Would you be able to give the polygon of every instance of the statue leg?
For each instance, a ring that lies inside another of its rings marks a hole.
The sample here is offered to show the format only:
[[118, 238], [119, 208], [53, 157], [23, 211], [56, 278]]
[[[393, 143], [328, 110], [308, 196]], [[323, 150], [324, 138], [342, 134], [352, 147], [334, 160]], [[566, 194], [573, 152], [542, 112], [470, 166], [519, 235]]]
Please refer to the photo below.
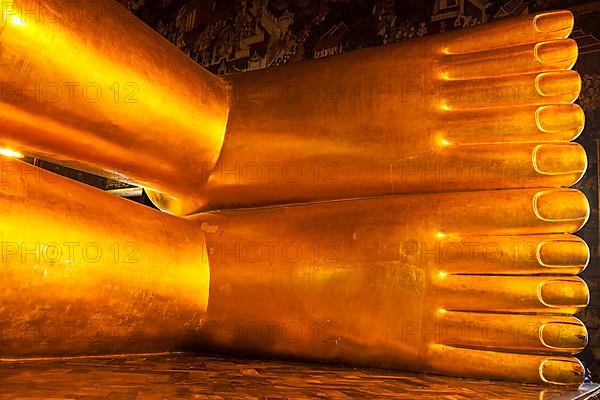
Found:
[[14, 357], [63, 356], [150, 352], [176, 350], [195, 340], [204, 319], [208, 299], [209, 271], [205, 253], [204, 234], [197, 225], [39, 169], [22, 162], [1, 157], [0, 203], [3, 211], [0, 226], [2, 266], [0, 273], [0, 358]]
[[[529, 187], [569, 186], [579, 179], [586, 167], [585, 153], [579, 145], [567, 143], [582, 131], [584, 118], [579, 106], [572, 104], [581, 89], [578, 74], [570, 70], [577, 58], [577, 43], [567, 38], [573, 28], [573, 17], [569, 11], [555, 11], [355, 52], [336, 57], [219, 78], [207, 72], [111, 0], [58, 1], [14, 0], [6, 11], [0, 30], [2, 74], [6, 83], [0, 105], [3, 139], [0, 146], [139, 184], [145, 188], [159, 207], [174, 214], [187, 215], [200, 210], [327, 200], [406, 193]], [[98, 18], [89, 15], [88, 9], [98, 10]]]

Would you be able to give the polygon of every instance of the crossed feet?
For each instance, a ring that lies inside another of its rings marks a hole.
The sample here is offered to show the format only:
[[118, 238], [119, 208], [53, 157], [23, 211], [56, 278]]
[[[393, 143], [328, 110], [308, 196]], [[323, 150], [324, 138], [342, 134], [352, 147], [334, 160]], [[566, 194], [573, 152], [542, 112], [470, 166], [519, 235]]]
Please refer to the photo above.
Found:
[[[220, 157], [208, 174], [171, 157], [173, 151], [184, 154], [203, 140], [202, 133], [165, 139], [165, 156], [147, 144], [146, 136], [107, 135], [95, 126], [127, 128], [116, 114], [98, 113], [99, 125], [84, 124], [76, 129], [57, 114], [51, 140], [24, 126], [16, 114], [3, 117], [7, 127], [4, 137], [21, 152], [59, 160], [74, 158], [83, 165], [107, 169], [132, 148], [164, 168], [154, 177], [152, 164], [125, 177], [150, 188], [151, 197], [166, 211], [185, 215], [201, 210], [430, 192], [456, 192], [388, 197], [238, 211], [210, 212], [181, 219], [154, 212], [57, 177], [52, 187], [11, 172], [1, 184], [0, 201], [12, 221], [1, 225], [1, 237], [61, 243], [63, 233], [108, 244], [112, 228], [119, 240], [140, 244], [141, 265], [102, 259], [100, 265], [66, 256], [46, 260], [43, 274], [39, 263], [22, 262], [27, 251], [18, 247], [5, 263], [4, 280], [13, 286], [6, 296], [15, 301], [17, 288], [27, 288], [36, 311], [17, 317], [24, 321], [52, 318], [66, 321], [75, 309], [80, 322], [99, 315], [106, 325], [128, 322], [142, 333], [138, 349], [167, 350], [197, 336], [199, 315], [208, 302], [206, 324], [291, 323], [305, 333], [320, 323], [335, 328], [324, 337], [304, 334], [293, 340], [277, 334], [269, 342], [202, 334], [201, 345], [268, 355], [393, 367], [463, 376], [562, 385], [581, 384], [585, 371], [574, 355], [587, 344], [585, 326], [572, 315], [588, 304], [588, 289], [576, 275], [586, 266], [590, 255], [586, 244], [573, 235], [589, 216], [589, 206], [583, 194], [566, 188], [580, 179], [586, 167], [585, 151], [571, 141], [583, 130], [583, 111], [572, 103], [580, 93], [580, 76], [570, 70], [577, 57], [577, 46], [568, 37], [574, 21], [569, 12], [550, 12], [460, 32], [455, 32], [313, 62], [227, 77], [233, 97]], [[295, 179], [278, 172], [247, 180], [228, 172], [232, 165], [265, 165], [297, 164], [301, 173]], [[292, 244], [301, 250], [299, 257], [263, 251], [266, 243]], [[116, 342], [95, 348], [90, 343], [80, 342], [70, 352], [85, 353], [123, 348]], [[10, 355], [54, 353], [49, 347], [39, 346], [24, 351], [16, 347], [7, 348]], [[84, 147], [97, 139], [116, 151], [99, 156]], [[336, 171], [330, 183], [308, 172], [329, 165]], [[289, 91], [273, 90], [282, 84], [313, 92], [290, 100]], [[37, 215], [40, 223], [31, 237], [23, 233], [22, 221], [31, 221]], [[19, 307], [8, 301], [0, 310], [2, 316], [14, 319]], [[140, 110], [160, 109], [160, 99], [142, 99]], [[106, 206], [120, 209], [120, 216], [106, 216]], [[314, 245], [330, 253], [307, 256]], [[246, 88], [258, 86], [265, 93], [250, 96]], [[21, 163], [4, 159], [4, 164], [22, 170]], [[462, 172], [450, 178], [449, 166]], [[128, 318], [110, 316], [125, 310]], [[82, 290], [65, 291], [83, 282]], [[140, 222], [140, 216], [156, 219], [152, 222]], [[210, 292], [208, 286], [206, 266], [210, 266]], [[71, 143], [66, 154], [60, 142]], [[223, 250], [235, 248], [232, 259]], [[55, 348], [69, 354], [69, 346]]]

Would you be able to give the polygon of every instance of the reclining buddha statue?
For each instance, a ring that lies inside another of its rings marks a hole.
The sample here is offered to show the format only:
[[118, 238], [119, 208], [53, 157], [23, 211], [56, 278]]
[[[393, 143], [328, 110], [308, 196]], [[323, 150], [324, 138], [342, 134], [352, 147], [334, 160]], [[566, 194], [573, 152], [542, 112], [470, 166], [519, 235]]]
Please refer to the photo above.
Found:
[[0, 148], [113, 177], [143, 187], [161, 212], [56, 175], [16, 159], [3, 157], [0, 189], [2, 254], [0, 309], [0, 357], [65, 356], [195, 350], [397, 369], [465, 377], [557, 385], [580, 385], [585, 374], [582, 364], [574, 357], [587, 343], [586, 327], [573, 315], [588, 305], [589, 291], [577, 275], [589, 262], [589, 246], [575, 235], [590, 215], [586, 196], [570, 187], [583, 176], [587, 162], [583, 147], [571, 142], [583, 130], [584, 114], [575, 102], [581, 87], [579, 75], [571, 70], [577, 58], [577, 44], [568, 38], [574, 23], [570, 11], [554, 11], [287, 66], [220, 77], [211, 74], [111, 0], [55, 1], [13, 0], [5, 3], [0, 31], [2, 84]]

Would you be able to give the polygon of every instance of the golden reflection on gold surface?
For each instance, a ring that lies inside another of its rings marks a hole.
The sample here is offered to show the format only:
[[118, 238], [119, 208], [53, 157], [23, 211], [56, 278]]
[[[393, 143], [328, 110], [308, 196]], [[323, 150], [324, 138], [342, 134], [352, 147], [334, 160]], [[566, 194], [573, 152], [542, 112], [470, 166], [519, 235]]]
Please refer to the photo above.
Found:
[[385, 393], [397, 400], [435, 400], [457, 398], [468, 400], [506, 399], [515, 400], [568, 400], [584, 398], [598, 392], [598, 385], [586, 385], [579, 389], [552, 388], [529, 385], [519, 385], [496, 382], [479, 382], [452, 378], [395, 371], [388, 371], [241, 359], [236, 357], [219, 358], [185, 354], [175, 355], [156, 355], [50, 360], [6, 364], [0, 371], [3, 393], [7, 398], [48, 399], [56, 398], [58, 393], [81, 398], [127, 398], [146, 399], [161, 398], [172, 399], [209, 397], [213, 400], [222, 400], [234, 398], [253, 398], [310, 399], [323, 396], [329, 400], [346, 400], [350, 397], [365, 399], [379, 398]]
[[10, 157], [15, 158], [24, 158], [24, 155], [21, 153], [11, 149], [7, 148], [0, 148], [0, 156]]

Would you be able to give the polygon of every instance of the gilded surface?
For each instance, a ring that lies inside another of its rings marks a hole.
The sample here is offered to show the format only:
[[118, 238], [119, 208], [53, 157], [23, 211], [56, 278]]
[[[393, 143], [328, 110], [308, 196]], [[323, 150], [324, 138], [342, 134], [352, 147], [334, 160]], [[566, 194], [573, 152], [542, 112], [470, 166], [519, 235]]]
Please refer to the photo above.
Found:
[[[3, 157], [0, 201], [7, 214], [0, 225], [3, 242], [2, 299], [0, 315], [8, 324], [1, 353], [6, 357], [105, 354], [122, 352], [216, 349], [274, 357], [348, 363], [469, 377], [577, 387], [584, 380], [584, 366], [574, 357], [587, 343], [586, 327], [572, 315], [586, 307], [590, 292], [578, 275], [590, 261], [587, 244], [573, 235], [587, 220], [591, 209], [583, 193], [567, 188], [583, 176], [587, 163], [585, 151], [572, 141], [585, 124], [582, 109], [573, 103], [582, 87], [579, 75], [571, 69], [577, 58], [577, 45], [569, 39], [574, 17], [567, 11], [542, 13], [484, 27], [391, 45], [385, 53], [376, 48], [324, 60], [220, 78], [207, 73], [111, 1], [83, 1], [114, 17], [97, 20], [70, 19], [56, 7], [67, 2], [38, 3], [32, 0], [14, 0], [0, 30], [2, 74], [26, 91], [0, 100]], [[201, 210], [222, 209], [181, 218], [154, 211], [5, 157], [22, 153], [61, 162], [77, 161], [81, 169], [98, 170], [144, 186], [158, 206], [172, 214], [189, 215]], [[282, 83], [306, 88], [318, 86], [321, 78], [336, 88], [337, 98], [303, 97], [292, 102], [280, 90]], [[46, 18], [28, 18], [18, 9], [39, 10]], [[74, 89], [49, 98], [50, 90], [65, 86]], [[229, 208], [278, 205], [254, 210], [224, 210]], [[395, 63], [401, 57], [411, 57], [412, 65]]]

